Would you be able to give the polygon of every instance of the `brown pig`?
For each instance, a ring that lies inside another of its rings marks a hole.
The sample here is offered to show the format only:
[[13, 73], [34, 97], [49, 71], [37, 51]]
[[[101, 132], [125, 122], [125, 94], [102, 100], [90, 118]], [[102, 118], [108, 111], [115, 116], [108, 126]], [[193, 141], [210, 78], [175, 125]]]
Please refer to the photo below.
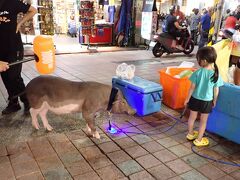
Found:
[[[46, 115], [49, 110], [57, 114], [65, 114], [75, 112], [82, 112], [83, 117], [86, 121], [88, 131], [94, 136], [92, 137], [100, 138], [100, 134], [96, 131], [95, 122], [95, 117], [97, 112], [107, 109], [109, 98], [111, 91], [111, 86], [103, 84], [96, 82], [77, 82], [64, 79], [59, 77], [51, 76], [39, 76], [30, 81], [26, 88], [26, 94], [29, 101], [30, 107], [30, 112], [32, 120], [32, 125], [37, 129], [39, 129], [39, 124], [37, 118], [39, 114], [45, 128], [50, 132], [53, 128], [49, 124]], [[119, 91], [116, 96], [112, 108], [112, 113], [126, 113], [131, 115], [135, 114], [135, 110], [131, 108], [123, 97], [122, 93]]]

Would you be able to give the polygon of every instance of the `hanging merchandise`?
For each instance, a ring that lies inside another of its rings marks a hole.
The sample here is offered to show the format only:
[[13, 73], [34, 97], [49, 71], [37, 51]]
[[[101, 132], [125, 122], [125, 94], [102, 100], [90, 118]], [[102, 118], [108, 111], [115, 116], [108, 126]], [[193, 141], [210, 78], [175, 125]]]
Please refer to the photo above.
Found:
[[116, 11], [115, 6], [109, 6], [108, 9], [108, 15], [109, 21], [110, 23], [114, 23], [114, 19], [115, 13]]
[[39, 14], [40, 14], [38, 18], [39, 18], [40, 34], [47, 35], [54, 35], [54, 29], [53, 12], [53, 4], [52, 0], [38, 0], [38, 10]]
[[141, 31], [141, 35], [144, 39], [151, 40], [153, 35], [156, 33], [157, 29], [157, 15], [156, 0], [144, 0], [143, 8], [142, 13], [142, 18]]
[[132, 14], [132, 9], [133, 1], [131, 0], [122, 0], [122, 2], [119, 13], [118, 19], [116, 25], [115, 30], [117, 34], [116, 40], [118, 44], [118, 45], [122, 46], [123, 45], [128, 45], [130, 35], [130, 30], [132, 26], [132, 20], [131, 22]]
[[[94, 6], [93, 8], [94, 3], [93, 1], [89, 1], [83, 0], [85, 1], [80, 1], [79, 16], [80, 25], [79, 32], [80, 36], [79, 37], [79, 41], [82, 45], [83, 40], [83, 38], [86, 43], [85, 39], [89, 39], [89, 36], [95, 36], [94, 25], [95, 18], [94, 15]], [[89, 45], [89, 42], [88, 43]]]

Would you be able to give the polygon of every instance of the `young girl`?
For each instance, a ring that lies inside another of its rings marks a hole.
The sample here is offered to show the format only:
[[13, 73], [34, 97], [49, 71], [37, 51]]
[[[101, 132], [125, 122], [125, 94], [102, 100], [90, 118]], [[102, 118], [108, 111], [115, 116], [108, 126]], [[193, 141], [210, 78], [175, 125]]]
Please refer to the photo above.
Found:
[[[191, 85], [188, 96], [185, 101], [185, 107], [187, 104], [190, 111], [190, 115], [188, 121], [188, 133], [186, 137], [189, 140], [194, 140], [193, 143], [197, 146], [205, 146], [209, 144], [208, 138], [203, 137], [206, 127], [208, 116], [210, 112], [211, 114], [212, 109], [216, 104], [217, 99], [219, 91], [219, 86], [221, 86], [224, 84], [220, 76], [219, 78], [218, 68], [215, 62], [217, 57], [216, 50], [212, 47], [204, 47], [199, 49], [196, 56], [199, 64], [201, 68], [194, 72], [190, 78]], [[199, 132], [193, 131], [194, 123], [197, 117], [198, 112], [202, 113], [201, 114], [200, 119]]]

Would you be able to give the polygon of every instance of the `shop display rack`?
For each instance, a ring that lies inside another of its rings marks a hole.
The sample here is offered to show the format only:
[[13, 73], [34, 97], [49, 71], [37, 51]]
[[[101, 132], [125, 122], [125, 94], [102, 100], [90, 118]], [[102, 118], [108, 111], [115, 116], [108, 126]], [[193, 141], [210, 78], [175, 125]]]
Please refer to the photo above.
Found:
[[40, 30], [40, 34], [47, 35], [54, 35], [54, 29], [53, 12], [53, 4], [52, 0], [38, 0], [38, 9], [39, 15], [38, 17]]

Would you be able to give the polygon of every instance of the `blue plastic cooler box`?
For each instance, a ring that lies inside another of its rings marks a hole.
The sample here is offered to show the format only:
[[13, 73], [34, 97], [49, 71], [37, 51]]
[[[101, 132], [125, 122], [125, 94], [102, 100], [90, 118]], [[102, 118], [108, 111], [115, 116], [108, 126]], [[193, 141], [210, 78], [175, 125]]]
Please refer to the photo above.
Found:
[[216, 106], [210, 114], [208, 119], [207, 126], [207, 130], [211, 132], [215, 133], [230, 140], [240, 144], [240, 108], [239, 110], [240, 102], [240, 87], [235, 85], [225, 83], [224, 86], [220, 87], [219, 94], [219, 95]]
[[137, 111], [137, 115], [142, 116], [146, 115], [160, 111], [162, 98], [162, 87], [161, 85], [151, 81], [146, 80], [142, 78], [138, 77], [135, 76], [132, 80], [126, 80], [115, 77], [112, 78], [112, 86], [117, 88], [120, 89], [125, 98], [130, 106]]

